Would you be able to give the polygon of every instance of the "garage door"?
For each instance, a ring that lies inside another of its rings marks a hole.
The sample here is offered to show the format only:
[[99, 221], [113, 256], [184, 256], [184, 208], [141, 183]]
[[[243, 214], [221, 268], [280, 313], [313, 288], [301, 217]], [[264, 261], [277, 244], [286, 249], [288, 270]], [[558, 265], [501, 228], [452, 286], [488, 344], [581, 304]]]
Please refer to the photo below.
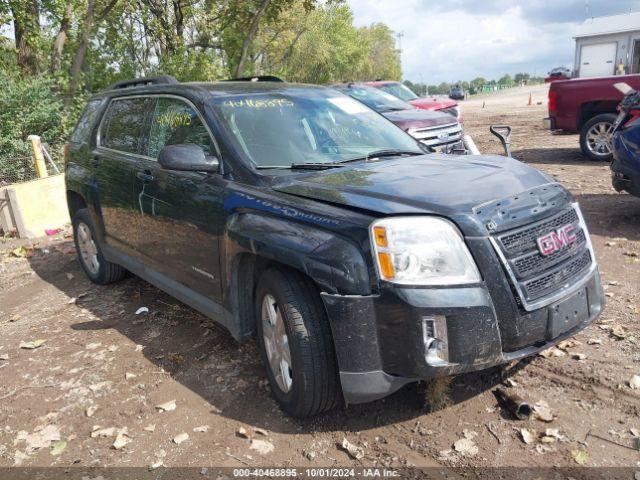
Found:
[[582, 46], [581, 53], [580, 72], [580, 77], [593, 77], [613, 75], [615, 67], [617, 46], [616, 42]]

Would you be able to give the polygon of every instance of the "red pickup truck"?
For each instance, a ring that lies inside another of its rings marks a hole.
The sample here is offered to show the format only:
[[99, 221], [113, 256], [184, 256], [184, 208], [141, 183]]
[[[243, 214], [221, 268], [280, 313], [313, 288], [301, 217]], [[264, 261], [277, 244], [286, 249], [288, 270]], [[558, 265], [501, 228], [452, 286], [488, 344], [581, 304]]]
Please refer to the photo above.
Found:
[[613, 87], [614, 83], [626, 82], [635, 89], [640, 89], [640, 75], [631, 75], [604, 77], [583, 78], [555, 81], [550, 84], [548, 98], [549, 118], [545, 119], [545, 126], [553, 130], [560, 130], [568, 132], [580, 133], [580, 147], [585, 155], [594, 160], [611, 160], [612, 156], [610, 127], [616, 118], [617, 106], [623, 97], [622, 93]]

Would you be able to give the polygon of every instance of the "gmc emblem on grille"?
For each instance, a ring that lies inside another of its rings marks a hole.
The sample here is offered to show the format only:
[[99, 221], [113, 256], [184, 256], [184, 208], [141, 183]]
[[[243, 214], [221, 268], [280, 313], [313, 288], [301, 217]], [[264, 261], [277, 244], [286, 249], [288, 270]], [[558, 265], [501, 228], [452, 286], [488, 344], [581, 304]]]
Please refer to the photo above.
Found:
[[576, 240], [576, 235], [572, 225], [568, 224], [537, 238], [536, 241], [541, 254], [545, 256], [558, 251], [573, 244]]

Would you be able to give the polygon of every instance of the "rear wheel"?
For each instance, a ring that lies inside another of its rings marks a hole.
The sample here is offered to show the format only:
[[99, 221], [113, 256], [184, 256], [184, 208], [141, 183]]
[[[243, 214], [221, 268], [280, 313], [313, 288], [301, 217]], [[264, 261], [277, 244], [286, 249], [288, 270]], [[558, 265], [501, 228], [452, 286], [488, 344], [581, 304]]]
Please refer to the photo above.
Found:
[[607, 113], [595, 116], [585, 123], [580, 133], [580, 145], [583, 153], [592, 160], [609, 161], [612, 159], [612, 136], [611, 129], [617, 117], [615, 114]]
[[263, 362], [266, 368], [273, 396], [284, 411], [295, 417], [305, 417], [317, 414], [335, 407], [339, 401], [339, 383], [331, 333], [321, 300], [316, 288], [309, 280], [296, 272], [270, 268], [263, 274], [259, 282], [256, 293], [257, 334]]
[[108, 284], [122, 279], [126, 275], [126, 270], [119, 265], [107, 261], [104, 257], [98, 241], [95, 234], [95, 229], [90, 215], [87, 209], [80, 209], [75, 214], [72, 220], [73, 226], [74, 240], [79, 261], [82, 268], [91, 281], [98, 284]]

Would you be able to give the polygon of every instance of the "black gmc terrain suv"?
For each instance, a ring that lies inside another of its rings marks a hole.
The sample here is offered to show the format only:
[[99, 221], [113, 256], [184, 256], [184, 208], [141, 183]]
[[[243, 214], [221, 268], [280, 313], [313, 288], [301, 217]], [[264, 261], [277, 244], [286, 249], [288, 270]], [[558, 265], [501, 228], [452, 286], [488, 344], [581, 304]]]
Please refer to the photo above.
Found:
[[388, 120], [350, 97], [328, 88], [275, 82], [178, 83], [172, 76], [121, 82], [92, 97], [69, 141], [66, 166], [67, 197], [80, 264], [90, 279], [99, 284], [114, 282], [130, 271], [224, 325], [239, 342], [257, 336], [274, 397], [285, 411], [296, 416], [314, 415], [340, 403], [368, 402], [388, 395], [410, 382], [485, 368], [532, 355], [585, 327], [601, 313], [603, 297], [596, 261], [581, 210], [566, 189], [542, 173], [508, 157], [426, 155], [418, 143]]

